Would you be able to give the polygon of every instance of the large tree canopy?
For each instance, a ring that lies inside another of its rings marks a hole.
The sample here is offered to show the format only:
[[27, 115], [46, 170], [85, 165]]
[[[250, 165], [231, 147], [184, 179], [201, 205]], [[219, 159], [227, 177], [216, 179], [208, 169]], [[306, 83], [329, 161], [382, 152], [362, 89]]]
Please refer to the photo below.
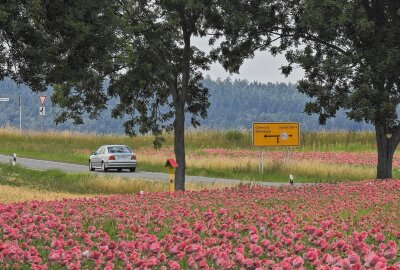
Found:
[[175, 179], [175, 189], [184, 190], [185, 184], [185, 171], [186, 167], [184, 134], [185, 124], [185, 114], [190, 113], [192, 126], [199, 126], [198, 117], [206, 118], [209, 105], [208, 98], [208, 89], [202, 86], [202, 70], [208, 69], [210, 60], [205, 54], [190, 43], [193, 35], [202, 35], [209, 27], [207, 23], [209, 19], [214, 13], [215, 6], [212, 0], [204, 1], [157, 1], [149, 3], [145, 1], [137, 5], [132, 1], [122, 1], [122, 13], [124, 18], [121, 29], [120, 50], [117, 60], [125, 69], [110, 73], [111, 82], [110, 83], [109, 94], [120, 98], [121, 102], [113, 111], [114, 116], [130, 115], [130, 120], [124, 123], [126, 133], [133, 134], [135, 127], [140, 126], [140, 133], [152, 132], [156, 136], [155, 145], [160, 146], [160, 135], [162, 130], [174, 130], [174, 152], [179, 166], [176, 170]]
[[78, 115], [86, 111], [94, 118], [103, 107], [107, 97], [105, 93], [97, 91], [101, 86], [110, 66], [110, 62], [114, 53], [113, 45], [117, 42], [114, 34], [115, 24], [115, 6], [112, 5], [113, 1], [103, 0], [97, 1], [73, 1], [67, 2], [58, 0], [50, 1], [24, 1], [12, 0], [1, 2], [0, 7], [0, 74], [2, 78], [6, 76], [10, 77], [19, 83], [25, 83], [36, 92], [44, 91], [49, 85], [71, 85], [71, 90], [85, 100], [84, 104], [79, 103], [77, 98], [61, 104], [73, 107], [70, 113], [61, 115], [59, 119], [70, 117], [80, 123]]
[[[363, 121], [375, 125], [378, 151], [377, 179], [392, 178], [392, 160], [394, 152], [400, 140], [400, 125], [397, 109], [400, 102], [400, 2], [396, 0], [357, 0], [353, 1], [339, 0], [289, 0], [285, 1], [271, 0], [250, 2], [239, 2], [240, 8], [235, 11], [227, 10], [231, 17], [238, 17], [237, 12], [248, 12], [252, 14], [238, 26], [232, 27], [227, 31], [226, 40], [215, 54], [228, 70], [237, 71], [244, 58], [250, 56], [258, 49], [268, 49], [274, 54], [285, 51], [289, 64], [282, 67], [282, 72], [288, 75], [296, 64], [305, 70], [305, 78], [299, 82], [298, 90], [311, 98], [305, 108], [305, 112], [319, 114], [319, 123], [324, 124], [329, 117], [334, 117], [340, 108], [344, 108], [349, 118], [358, 121]], [[266, 18], [276, 18], [277, 22], [273, 28], [264, 25]]]
[[[208, 89], [202, 86], [202, 70], [207, 69], [211, 59], [203, 52], [191, 44], [191, 37], [196, 36], [204, 36], [215, 30], [214, 25], [219, 24], [219, 11], [214, 0], [159, 0], [155, 1], [127, 0], [116, 1], [106, 0], [97, 1], [75, 0], [71, 1], [56, 0], [52, 1], [8, 1], [0, 6], [1, 47], [1, 76], [11, 76], [18, 81], [26, 83], [36, 91], [43, 91], [49, 84], [55, 88], [52, 100], [60, 109], [55, 122], [62, 122], [72, 118], [76, 124], [83, 124], [82, 115], [87, 112], [92, 117], [96, 117], [106, 105], [107, 100], [112, 97], [118, 98], [120, 102], [113, 110], [113, 117], [129, 116], [124, 125], [127, 134], [134, 135], [138, 127], [141, 133], [151, 132], [156, 136], [155, 145], [160, 147], [162, 130], [174, 131], [175, 139], [174, 150], [179, 167], [176, 171], [175, 189], [183, 190], [185, 183], [185, 145], [184, 140], [185, 114], [191, 114], [191, 123], [195, 126], [199, 125], [198, 117], [206, 117], [208, 105]], [[108, 89], [104, 90], [106, 84]]]
[[[282, 72], [289, 75], [293, 66], [298, 65], [304, 69], [305, 77], [299, 84], [299, 90], [312, 98], [305, 108], [306, 113], [318, 113], [321, 125], [341, 108], [346, 109], [348, 117], [357, 121], [364, 121], [375, 125], [378, 150], [377, 178], [388, 178], [392, 177], [392, 158], [400, 139], [400, 124], [397, 111], [400, 100], [399, 86], [400, 42], [400, 2], [393, 0], [256, 0], [252, 1], [232, 0], [158, 0], [154, 1], [134, 0], [113, 1], [109, 0], [37, 1], [22, 2], [13, 0], [3, 2], [0, 6], [0, 76], [10, 76], [20, 82], [25, 82], [37, 92], [52, 84], [56, 89], [53, 101], [62, 109], [56, 121], [64, 121], [70, 117], [77, 123], [82, 123], [81, 116], [86, 111], [94, 118], [104, 106], [109, 97], [118, 97], [121, 103], [112, 111], [115, 117], [127, 115], [131, 118], [125, 124], [125, 130], [133, 135], [135, 126], [139, 126], [142, 133], [153, 132], [158, 139], [162, 130], [174, 130], [175, 140], [175, 152], [179, 167], [176, 173], [176, 189], [184, 189], [185, 168], [184, 129], [185, 112], [191, 112], [193, 125], [198, 125], [197, 116], [205, 117], [208, 105], [208, 91], [201, 84], [201, 70], [207, 69], [211, 59], [218, 59], [229, 71], [237, 71], [245, 58], [252, 57], [256, 50], [268, 50], [273, 54], [285, 52], [289, 64], [282, 67]], [[191, 37], [210, 35], [212, 45], [222, 33], [225, 37], [210, 58], [191, 44]], [[104, 79], [111, 80], [107, 93], [103, 89]]]
[[317, 42], [312, 40], [305, 42], [305, 48], [297, 51], [289, 51], [287, 55], [291, 63], [298, 63], [306, 70], [306, 78], [299, 83], [299, 90], [314, 98], [306, 107], [306, 112], [320, 114], [320, 123], [326, 123], [326, 118], [334, 116], [337, 110], [342, 107], [348, 110], [348, 117], [357, 121], [365, 121], [375, 126], [378, 149], [377, 179], [392, 178], [392, 161], [394, 152], [400, 140], [400, 125], [397, 109], [400, 102], [400, 35], [400, 1], [363, 1], [329, 1], [322, 5], [316, 1], [308, 1], [301, 24], [301, 31], [305, 31], [320, 38]]

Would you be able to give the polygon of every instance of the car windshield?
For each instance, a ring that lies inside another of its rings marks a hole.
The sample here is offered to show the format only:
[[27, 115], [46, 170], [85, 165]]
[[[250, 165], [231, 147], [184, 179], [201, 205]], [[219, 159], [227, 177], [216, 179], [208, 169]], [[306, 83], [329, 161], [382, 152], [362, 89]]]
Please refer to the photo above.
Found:
[[128, 147], [124, 146], [110, 146], [112, 147], [108, 147], [108, 152], [113, 154], [114, 153], [132, 153], [130, 149]]

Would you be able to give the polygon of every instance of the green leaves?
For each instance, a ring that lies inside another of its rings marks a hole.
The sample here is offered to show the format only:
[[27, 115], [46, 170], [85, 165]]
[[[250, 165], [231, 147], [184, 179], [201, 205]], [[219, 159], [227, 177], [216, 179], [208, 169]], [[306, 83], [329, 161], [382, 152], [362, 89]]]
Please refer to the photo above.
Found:
[[[226, 40], [214, 54], [228, 71], [237, 71], [245, 58], [251, 57], [256, 49], [269, 50], [274, 55], [279, 52], [287, 51], [286, 56], [288, 63], [281, 68], [285, 75], [290, 74], [292, 65], [299, 65], [305, 71], [305, 78], [299, 82], [298, 88], [300, 92], [307, 94], [312, 100], [305, 105], [305, 112], [319, 114], [319, 124], [325, 124], [327, 119], [335, 116], [337, 111], [343, 107], [347, 112], [347, 116], [351, 119], [374, 124], [381, 134], [377, 138], [388, 132], [396, 134], [393, 139], [378, 141], [379, 163], [378, 168], [378, 178], [391, 177], [391, 159], [384, 159], [382, 153], [393, 152], [400, 140], [400, 121], [397, 112], [400, 102], [400, 26], [400, 2], [395, 0], [381, 1], [360, 0], [356, 1], [337, 0], [271, 1], [266, 0], [249, 3], [239, 3], [240, 10], [247, 10], [251, 15], [250, 19], [242, 25], [228, 25]], [[272, 24], [265, 24], [263, 18], [257, 15], [260, 11], [271, 19]], [[279, 46], [270, 42], [276, 35]], [[236, 12], [227, 8], [228, 15]], [[277, 9], [277, 14], [268, 11]], [[386, 168], [383, 173], [379, 168]], [[253, 4], [258, 8], [256, 13]]]
[[251, 58], [256, 50], [268, 50], [274, 55], [285, 51], [288, 64], [282, 65], [282, 74], [289, 75], [294, 65], [300, 66], [305, 72], [305, 79], [299, 83], [299, 90], [313, 98], [313, 102], [306, 107], [307, 112], [320, 114], [322, 123], [326, 118], [333, 117], [339, 108], [349, 109], [348, 116], [355, 120], [373, 123], [378, 119], [390, 125], [397, 116], [395, 112], [398, 104], [400, 75], [398, 67], [400, 63], [400, 39], [398, 39], [400, 28], [400, 17], [395, 13], [400, 7], [399, 1], [359, 1], [329, 0], [283, 1], [265, 0], [248, 3], [237, 1], [230, 3], [220, 1], [226, 21], [224, 30], [226, 39], [219, 48], [213, 51], [213, 57], [221, 62], [226, 69], [232, 72], [238, 71], [244, 59]]
[[[57, 0], [41, 4], [35, 15], [43, 24], [43, 28], [38, 32], [44, 43], [50, 44], [40, 62], [48, 68], [39, 71], [35, 69], [32, 73], [25, 75], [23, 81], [34, 82], [33, 78], [39, 74], [42, 81], [34, 83], [41, 86], [50, 83], [56, 87], [51, 101], [61, 109], [56, 119], [57, 124], [72, 118], [77, 125], [83, 123], [82, 115], [87, 113], [91, 117], [97, 117], [105, 107], [106, 101], [110, 98], [117, 98], [119, 102], [112, 111], [112, 117], [128, 119], [123, 126], [127, 134], [134, 135], [138, 132], [143, 133], [153, 133], [155, 137], [154, 145], [159, 148], [162, 143], [162, 131], [171, 131], [177, 111], [190, 113], [193, 126], [199, 125], [198, 117], [207, 117], [208, 99], [208, 89], [201, 84], [202, 76], [201, 70], [207, 70], [211, 61], [210, 57], [190, 44], [190, 38], [195, 35], [205, 35], [214, 29], [216, 24], [222, 23], [214, 0], [198, 0], [188, 1], [162, 0], [153, 2], [125, 0], [116, 2], [107, 0], [95, 1], [86, 1], [76, 0], [67, 2]], [[24, 56], [28, 63], [35, 59]], [[216, 31], [214, 37], [218, 38], [220, 34]], [[180, 117], [184, 122], [184, 114]]]
[[[322, 83], [331, 90], [333, 95], [331, 99], [339, 99], [343, 100], [337, 105], [351, 110], [347, 115], [353, 119], [359, 121], [363, 120], [374, 124], [378, 119], [390, 126], [396, 116], [395, 112], [398, 101], [397, 95], [391, 95], [390, 92], [397, 91], [394, 81], [399, 81], [399, 74], [392, 64], [398, 65], [400, 60], [397, 55], [399, 40], [392, 35], [399, 31], [400, 23], [384, 19], [390, 15], [389, 7], [395, 2], [389, 1], [382, 6], [372, 3], [366, 4], [367, 0], [362, 4], [358, 2], [341, 3], [340, 1], [326, 1], [330, 7], [315, 2], [313, 11], [309, 11], [326, 15], [324, 22], [315, 22], [315, 18], [305, 17], [304, 21], [309, 33], [315, 33], [318, 39], [309, 41], [311, 45], [299, 53], [299, 57], [293, 61], [298, 63], [306, 69], [306, 76], [310, 83]], [[334, 109], [335, 101], [330, 104], [319, 104], [325, 110]], [[310, 48], [315, 55], [320, 55], [318, 61], [310, 61]], [[315, 68], [319, 70], [318, 75], [312, 72]], [[312, 91], [310, 93], [318, 96], [318, 92]], [[333, 10], [332, 5], [337, 5]], [[308, 1], [309, 4], [315, 1]]]

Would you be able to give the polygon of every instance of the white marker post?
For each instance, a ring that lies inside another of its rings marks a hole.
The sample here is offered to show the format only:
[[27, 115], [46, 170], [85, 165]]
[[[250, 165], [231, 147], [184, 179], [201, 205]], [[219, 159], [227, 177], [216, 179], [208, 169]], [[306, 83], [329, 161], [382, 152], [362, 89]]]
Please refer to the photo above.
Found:
[[16, 153], [14, 153], [12, 159], [12, 165], [15, 166], [17, 161], [16, 158]]

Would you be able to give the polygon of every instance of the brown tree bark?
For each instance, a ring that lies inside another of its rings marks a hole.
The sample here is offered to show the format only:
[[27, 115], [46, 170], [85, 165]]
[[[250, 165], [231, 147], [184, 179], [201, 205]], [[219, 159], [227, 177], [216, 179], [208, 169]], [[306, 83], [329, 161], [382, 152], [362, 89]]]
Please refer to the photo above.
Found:
[[400, 139], [400, 129], [398, 128], [391, 133], [387, 132], [384, 125], [380, 123], [376, 123], [375, 126], [377, 147], [378, 149], [378, 156], [377, 175], [377, 179], [392, 179], [392, 174], [393, 156], [396, 149], [399, 143]]
[[178, 168], [176, 168], [175, 173], [175, 190], [181, 190], [181, 191], [185, 190], [185, 170], [186, 166], [185, 155], [185, 140], [184, 133], [185, 135], [184, 126], [185, 118], [184, 109], [184, 105], [180, 102], [175, 103], [175, 109], [174, 132], [174, 149], [176, 160], [178, 164]]
[[182, 58], [182, 73], [181, 90], [177, 89], [176, 94], [177, 92], [176, 98], [174, 101], [175, 110], [174, 133], [174, 148], [176, 160], [178, 164], [178, 167], [175, 171], [175, 190], [185, 191], [185, 174], [186, 170], [185, 149], [185, 125], [184, 127], [185, 119], [185, 112], [186, 96], [189, 90], [190, 65], [191, 59], [191, 37], [192, 33], [188, 22], [185, 17], [185, 12], [183, 9], [182, 20], [182, 31], [184, 44]]

